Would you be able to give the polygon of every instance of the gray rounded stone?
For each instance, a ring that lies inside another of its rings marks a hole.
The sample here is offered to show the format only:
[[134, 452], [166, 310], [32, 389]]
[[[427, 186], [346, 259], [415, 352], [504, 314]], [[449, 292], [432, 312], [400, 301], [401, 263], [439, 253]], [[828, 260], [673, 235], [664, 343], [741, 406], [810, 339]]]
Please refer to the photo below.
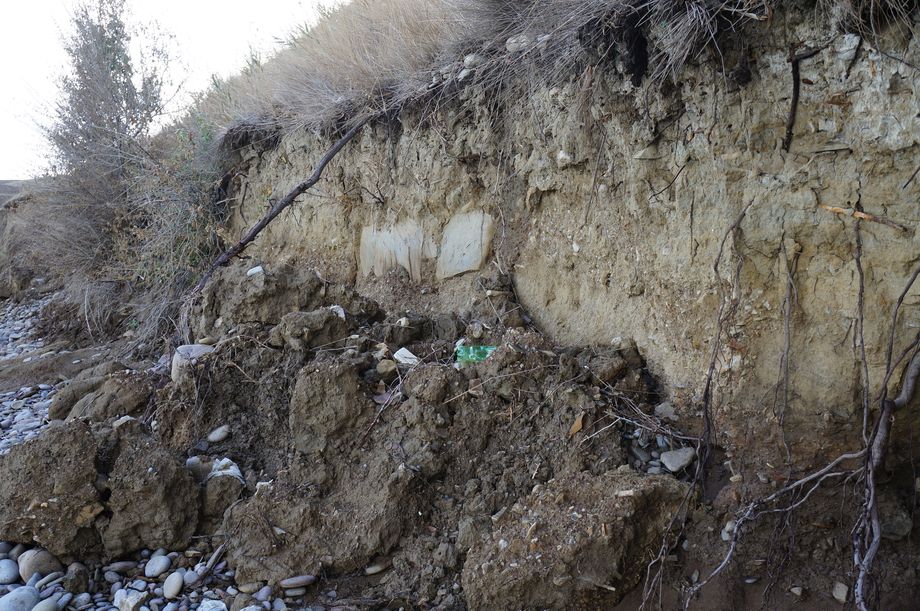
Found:
[[45, 599], [40, 602], [34, 607], [33, 606], [32, 611], [57, 611], [58, 607], [58, 596], [51, 596]]
[[38, 603], [40, 599], [39, 592], [35, 588], [26, 586], [19, 588], [0, 598], [0, 611], [31, 611]]
[[184, 577], [182, 573], [177, 571], [170, 574], [165, 581], [163, 588], [163, 596], [167, 599], [172, 599], [177, 597], [181, 592], [184, 585]]
[[22, 553], [18, 559], [20, 576], [24, 581], [28, 581], [34, 574], [39, 574], [43, 576], [56, 572], [63, 571], [63, 567], [56, 557], [44, 549], [36, 548]]
[[148, 578], [156, 578], [168, 571], [171, 565], [171, 559], [167, 556], [155, 556], [148, 561], [144, 569], [144, 575]]
[[20, 577], [18, 564], [15, 560], [5, 559], [0, 561], [0, 585], [5, 585], [15, 583], [19, 580]]

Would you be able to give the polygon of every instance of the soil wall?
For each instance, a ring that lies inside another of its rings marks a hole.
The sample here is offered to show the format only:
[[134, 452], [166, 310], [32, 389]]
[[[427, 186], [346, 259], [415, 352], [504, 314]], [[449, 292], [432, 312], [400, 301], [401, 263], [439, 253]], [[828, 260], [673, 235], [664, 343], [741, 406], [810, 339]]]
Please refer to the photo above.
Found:
[[[284, 262], [317, 268], [325, 280], [351, 283], [389, 309], [466, 314], [485, 296], [473, 270], [490, 269], [509, 276], [519, 299], [536, 325], [560, 343], [607, 345], [632, 337], [678, 410], [683, 427], [694, 428], [713, 344], [719, 303], [736, 300], [738, 310], [725, 321], [717, 353], [715, 417], [720, 444], [777, 452], [781, 414], [797, 458], [808, 462], [841, 446], [860, 426], [861, 373], [858, 326], [857, 224], [852, 216], [826, 209], [861, 210], [894, 223], [860, 222], [865, 291], [865, 337], [870, 385], [875, 394], [883, 377], [892, 306], [920, 258], [918, 222], [920, 120], [917, 65], [920, 43], [894, 27], [886, 33], [882, 52], [853, 34], [835, 32], [824, 15], [790, 9], [724, 47], [723, 55], [703, 55], [686, 69], [676, 86], [633, 85], [612, 65], [589, 69], [560, 85], [529, 83], [529, 94], [495, 104], [495, 93], [473, 85], [459, 89], [456, 100], [440, 107], [402, 113], [398, 124], [368, 126], [335, 160], [320, 184], [272, 226], [248, 253], [270, 272]], [[236, 237], [307, 174], [331, 142], [305, 134], [284, 139], [276, 149], [244, 149], [231, 234]], [[917, 288], [908, 295], [895, 331], [895, 353], [911, 340], [919, 319]], [[788, 152], [783, 147], [792, 102], [793, 82], [790, 48], [819, 51], [800, 63], [801, 91]], [[788, 353], [789, 379], [786, 408], [780, 391], [783, 353]], [[722, 240], [745, 209], [737, 232]], [[791, 301], [786, 345], [786, 295]], [[718, 276], [713, 266], [721, 249]]]

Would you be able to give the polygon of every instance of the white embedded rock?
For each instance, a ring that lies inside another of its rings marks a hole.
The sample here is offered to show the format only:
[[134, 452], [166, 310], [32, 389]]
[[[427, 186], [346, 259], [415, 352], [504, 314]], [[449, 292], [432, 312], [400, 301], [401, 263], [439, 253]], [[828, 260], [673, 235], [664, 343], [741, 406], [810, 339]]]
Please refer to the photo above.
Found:
[[173, 356], [171, 367], [171, 378], [174, 383], [178, 383], [182, 377], [183, 373], [187, 371], [196, 364], [198, 359], [209, 353], [214, 351], [214, 347], [202, 344], [186, 344], [178, 347]]
[[0, 560], [0, 585], [5, 585], [15, 583], [20, 579], [18, 563], [14, 560], [8, 559]]
[[171, 559], [167, 556], [155, 556], [150, 559], [145, 566], [144, 571], [145, 578], [157, 578], [168, 570], [171, 565]]
[[228, 458], [223, 458], [217, 460], [212, 463], [212, 467], [206, 478], [208, 480], [217, 477], [234, 477], [245, 485], [245, 481], [237, 464]]
[[0, 599], [0, 611], [31, 611], [38, 603], [40, 599], [38, 590], [33, 587], [25, 586], [14, 590]]
[[227, 607], [223, 602], [215, 600], [205, 600], [198, 606], [198, 611], [227, 611]]
[[231, 429], [229, 425], [223, 425], [218, 427], [210, 432], [207, 437], [207, 441], [210, 443], [217, 443], [221, 442], [225, 440], [229, 437], [231, 433]]
[[246, 277], [251, 277], [259, 275], [264, 274], [264, 268], [260, 265], [249, 269], [246, 273]]
[[849, 591], [848, 586], [840, 582], [835, 582], [833, 587], [832, 594], [835, 600], [842, 604], [847, 603]]
[[678, 472], [690, 465], [694, 459], [695, 455], [695, 449], [691, 447], [687, 447], [676, 450], [673, 450], [661, 453], [660, 459], [666, 468], [673, 473]]
[[179, 570], [169, 575], [165, 581], [163, 587], [163, 596], [167, 599], [174, 599], [180, 594], [184, 585], [184, 575]]
[[420, 361], [419, 358], [406, 348], [401, 348], [392, 356], [396, 361], [402, 364], [412, 366], [418, 365]]
[[445, 279], [462, 273], [481, 269], [489, 255], [495, 231], [494, 223], [491, 216], [483, 211], [473, 211], [456, 214], [448, 222], [443, 232], [438, 257], [436, 263], [436, 274], [438, 279]]

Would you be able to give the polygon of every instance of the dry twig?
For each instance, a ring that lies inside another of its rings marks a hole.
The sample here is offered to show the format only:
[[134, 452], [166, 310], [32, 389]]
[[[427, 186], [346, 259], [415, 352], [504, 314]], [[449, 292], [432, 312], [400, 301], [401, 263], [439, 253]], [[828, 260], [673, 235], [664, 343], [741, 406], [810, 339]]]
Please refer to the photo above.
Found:
[[823, 204], [819, 204], [819, 208], [839, 215], [850, 216], [859, 220], [864, 220], [879, 223], [906, 232], [909, 228], [885, 217], [871, 214], [855, 208], [845, 208], [827, 205]]

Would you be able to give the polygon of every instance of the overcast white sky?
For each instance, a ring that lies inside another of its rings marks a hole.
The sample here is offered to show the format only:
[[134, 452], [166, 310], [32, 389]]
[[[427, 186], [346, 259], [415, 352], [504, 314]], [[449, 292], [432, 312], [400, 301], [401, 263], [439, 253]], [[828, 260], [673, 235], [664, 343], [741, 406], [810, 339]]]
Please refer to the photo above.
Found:
[[[44, 169], [44, 144], [36, 125], [47, 112], [56, 91], [55, 81], [65, 72], [67, 58], [62, 47], [62, 32], [67, 31], [72, 8], [78, 4], [77, 0], [3, 0], [0, 9], [0, 154], [0, 179], [20, 179], [34, 176]], [[239, 70], [252, 48], [266, 56], [277, 47], [277, 39], [283, 37], [297, 25], [315, 20], [318, 6], [342, 3], [335, 0], [270, 0], [241, 2], [233, 0], [128, 0], [132, 21], [136, 23], [157, 22], [161, 28], [174, 36], [174, 52], [179, 58], [173, 79], [184, 80], [186, 91], [205, 89], [212, 74], [227, 76]]]

